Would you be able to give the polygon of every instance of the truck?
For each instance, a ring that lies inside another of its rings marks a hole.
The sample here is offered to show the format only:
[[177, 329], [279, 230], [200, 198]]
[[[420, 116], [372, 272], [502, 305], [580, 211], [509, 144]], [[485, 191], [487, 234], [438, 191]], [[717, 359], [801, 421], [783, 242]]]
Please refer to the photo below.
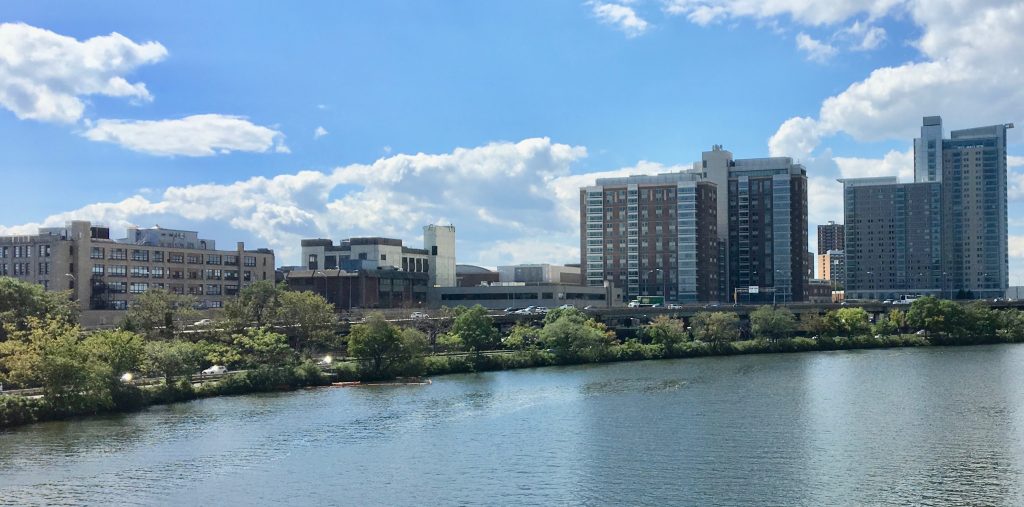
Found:
[[660, 307], [664, 306], [664, 296], [639, 296], [628, 304], [628, 308]]

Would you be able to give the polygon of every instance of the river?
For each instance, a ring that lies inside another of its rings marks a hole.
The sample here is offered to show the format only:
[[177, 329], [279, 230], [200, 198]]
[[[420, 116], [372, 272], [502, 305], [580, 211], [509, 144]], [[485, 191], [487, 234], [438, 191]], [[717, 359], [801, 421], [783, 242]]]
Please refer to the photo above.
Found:
[[218, 398], [153, 408], [137, 413], [40, 424], [0, 432], [0, 504], [242, 505], [526, 505], [880, 505], [1024, 505], [1024, 344], [723, 357], [550, 368], [438, 377], [432, 385], [312, 389], [298, 392]]

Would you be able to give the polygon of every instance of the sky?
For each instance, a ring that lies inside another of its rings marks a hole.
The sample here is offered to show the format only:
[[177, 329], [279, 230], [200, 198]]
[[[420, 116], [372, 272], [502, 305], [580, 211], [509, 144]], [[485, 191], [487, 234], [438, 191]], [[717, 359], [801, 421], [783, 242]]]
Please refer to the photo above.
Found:
[[599, 177], [666, 172], [688, 167], [716, 143], [740, 158], [790, 156], [807, 166], [809, 180], [809, 250], [817, 248], [813, 225], [843, 218], [840, 177], [895, 175], [912, 180], [912, 142], [925, 115], [942, 115], [946, 130], [1019, 122], [1009, 135], [1010, 285], [1024, 285], [1024, 57], [1024, 1], [970, 0], [610, 0], [238, 2], [99, 2], [5, 1], [0, 19], [0, 234], [26, 234], [76, 218], [106, 224], [118, 238], [127, 225], [190, 229], [222, 243], [274, 248], [280, 265], [298, 264], [301, 238], [397, 237], [416, 247], [428, 222], [456, 225], [458, 262], [488, 266], [529, 262], [579, 262], [578, 189]]

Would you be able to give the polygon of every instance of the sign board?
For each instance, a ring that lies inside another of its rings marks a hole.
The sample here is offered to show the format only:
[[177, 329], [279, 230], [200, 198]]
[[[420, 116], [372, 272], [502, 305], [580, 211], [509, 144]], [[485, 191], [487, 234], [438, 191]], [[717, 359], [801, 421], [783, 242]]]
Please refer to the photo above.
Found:
[[748, 294], [758, 294], [759, 292], [759, 286], [749, 286], [748, 289]]

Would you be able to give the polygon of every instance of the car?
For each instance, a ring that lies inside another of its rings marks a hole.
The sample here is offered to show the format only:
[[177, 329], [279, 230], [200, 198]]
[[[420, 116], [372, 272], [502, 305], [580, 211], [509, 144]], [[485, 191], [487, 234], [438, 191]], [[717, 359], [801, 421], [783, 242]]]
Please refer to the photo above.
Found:
[[224, 374], [228, 372], [228, 368], [222, 365], [214, 365], [206, 369], [201, 372], [201, 375], [220, 375]]
[[923, 336], [927, 334], [926, 330], [920, 329], [922, 330], [918, 330], [915, 334], [919, 336]]
[[669, 304], [665, 307], [668, 309], [682, 309], [683, 307], [682, 305], [678, 304]]
[[885, 299], [887, 300], [882, 301], [882, 304], [893, 304], [893, 300], [889, 299]]
[[547, 314], [549, 311], [549, 309], [545, 307], [536, 307], [532, 310], [534, 314]]
[[588, 305], [583, 308], [585, 310], [592, 310], [596, 308], [594, 305]]
[[569, 309], [575, 309], [575, 306], [571, 304], [564, 304], [560, 306], [559, 305], [559, 309], [564, 309], [562, 310]]
[[207, 326], [213, 324], [215, 321], [212, 319], [206, 318], [195, 322], [190, 326], [200, 327], [198, 326]]
[[505, 309], [504, 308], [503, 312], [507, 314], [509, 313], [513, 313], [518, 310], [517, 308], [513, 307], [509, 307]]
[[411, 319], [420, 319], [429, 318], [429, 315], [423, 312], [420, 312], [416, 311], [418, 312], [413, 312], [410, 316]]

